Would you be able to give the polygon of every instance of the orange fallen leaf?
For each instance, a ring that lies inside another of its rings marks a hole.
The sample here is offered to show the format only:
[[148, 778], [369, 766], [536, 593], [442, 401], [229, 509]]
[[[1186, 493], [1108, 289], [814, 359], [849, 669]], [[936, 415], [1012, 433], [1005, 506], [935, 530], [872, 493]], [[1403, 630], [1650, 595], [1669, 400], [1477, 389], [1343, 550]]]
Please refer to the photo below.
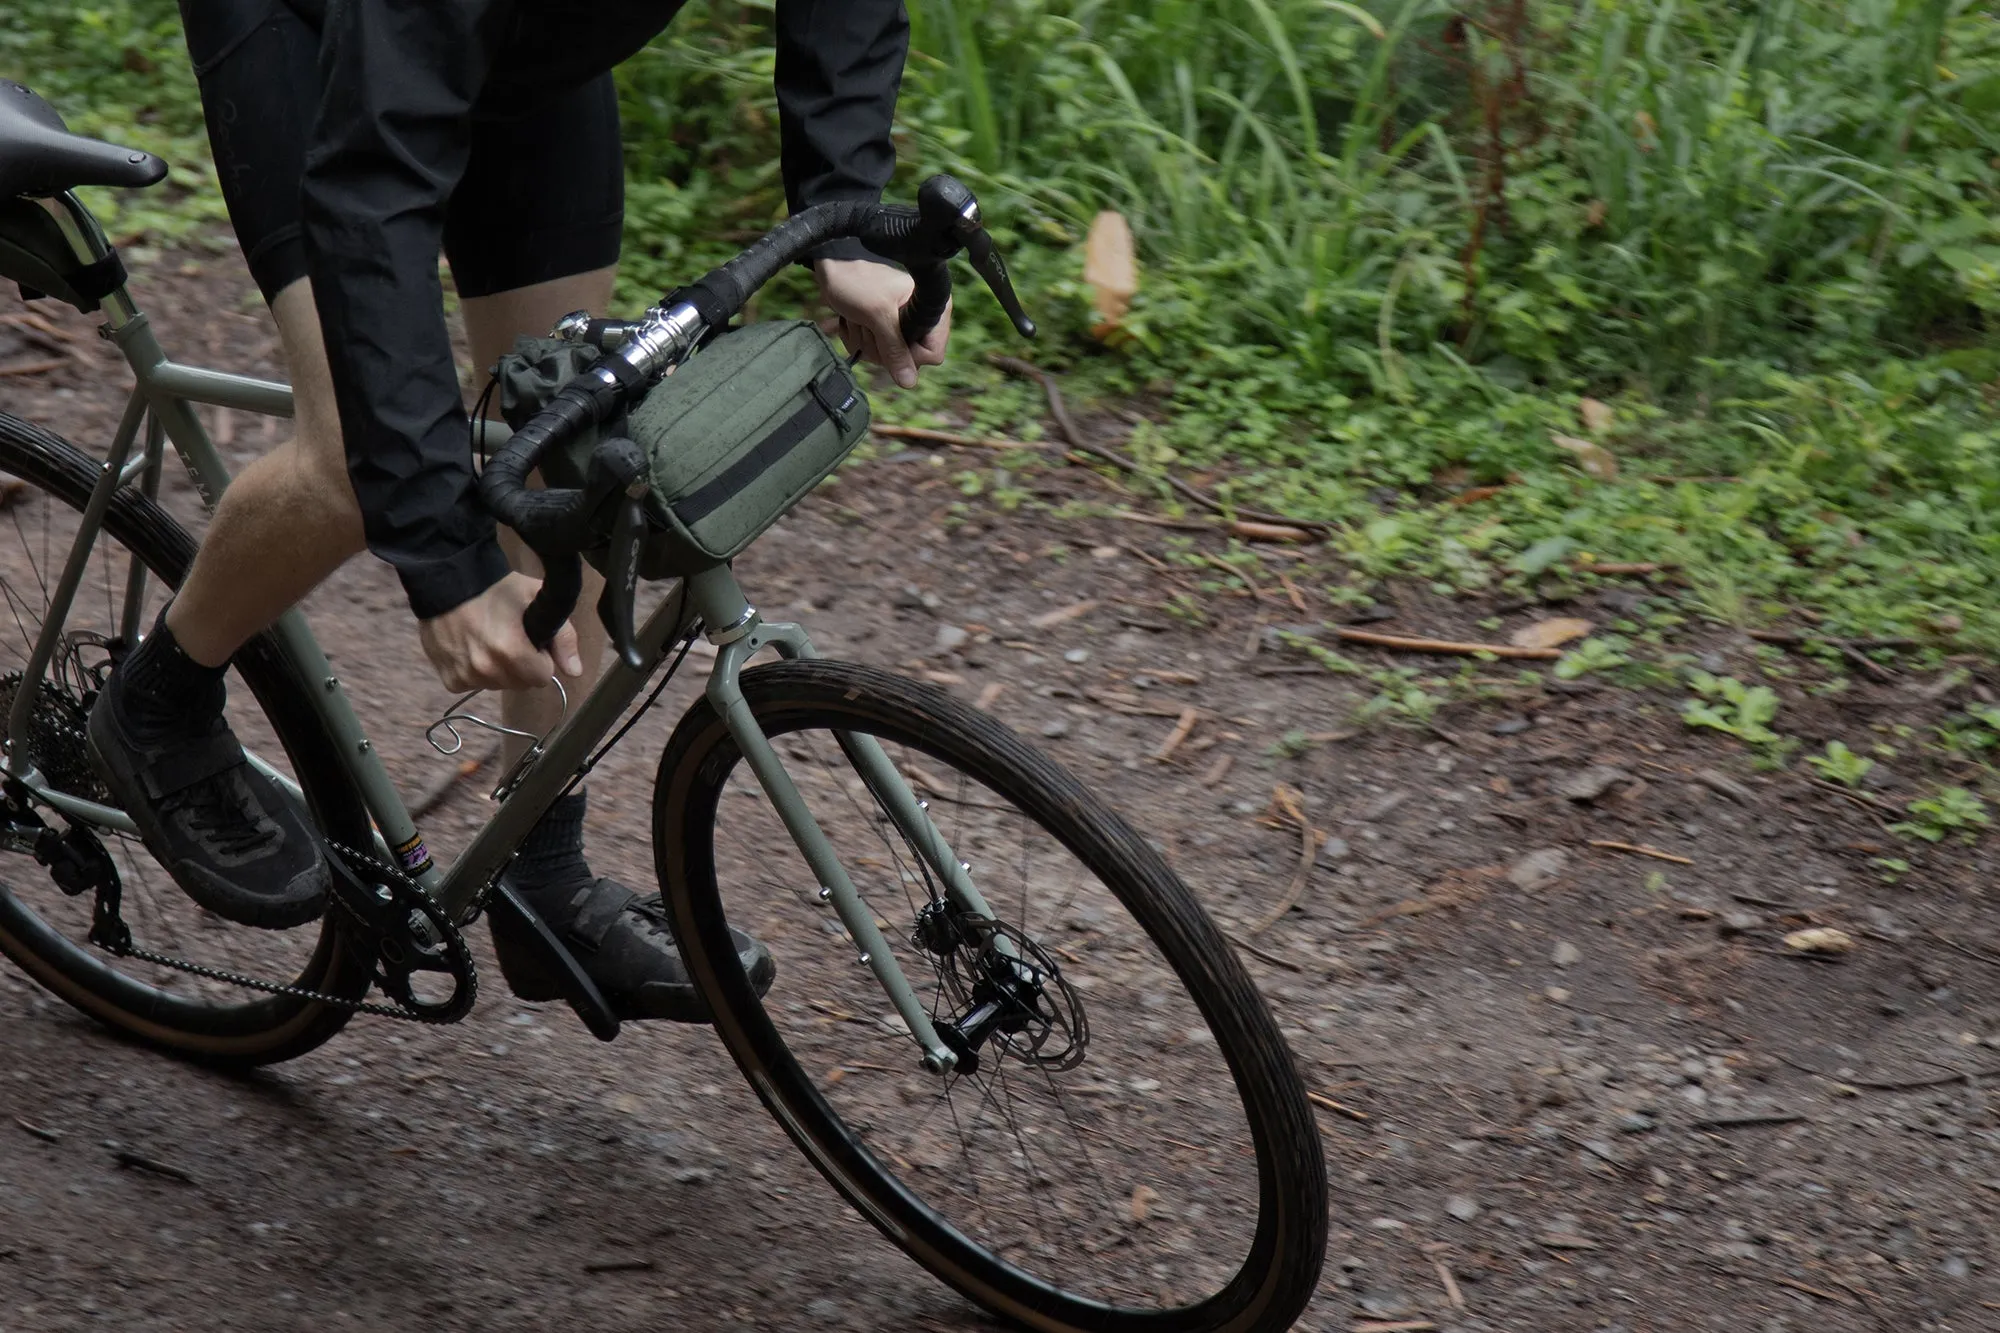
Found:
[[1094, 307], [1101, 321], [1092, 332], [1101, 339], [1120, 327], [1138, 289], [1138, 271], [1132, 234], [1126, 219], [1118, 212], [1107, 210], [1096, 214], [1086, 240], [1084, 278], [1092, 289]]
[[1606, 403], [1590, 397], [1583, 397], [1579, 403], [1579, 412], [1585, 427], [1591, 434], [1601, 436], [1610, 430], [1614, 417], [1613, 409]]
[[1151, 1204], [1158, 1196], [1156, 1191], [1147, 1185], [1142, 1184], [1135, 1187], [1132, 1193], [1130, 1203], [1130, 1218], [1135, 1223], [1144, 1223], [1147, 1219]]
[[1509, 642], [1516, 646], [1527, 648], [1554, 648], [1589, 634], [1594, 627], [1591, 621], [1578, 618], [1552, 618], [1536, 622], [1518, 630], [1509, 636]]

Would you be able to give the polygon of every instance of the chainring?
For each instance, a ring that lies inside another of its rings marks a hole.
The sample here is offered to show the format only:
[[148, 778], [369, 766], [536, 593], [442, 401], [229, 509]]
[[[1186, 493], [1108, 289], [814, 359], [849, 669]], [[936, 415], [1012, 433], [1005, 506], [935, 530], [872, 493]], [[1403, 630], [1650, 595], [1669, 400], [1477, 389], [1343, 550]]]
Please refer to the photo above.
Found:
[[[477, 998], [477, 968], [463, 932], [416, 881], [399, 870], [349, 847], [328, 843], [334, 855], [333, 898], [375, 955], [374, 980], [378, 989], [411, 1017], [424, 1023], [445, 1024], [457, 1022], [471, 1010]], [[451, 978], [451, 989], [440, 998], [419, 993], [415, 983], [419, 972]]]

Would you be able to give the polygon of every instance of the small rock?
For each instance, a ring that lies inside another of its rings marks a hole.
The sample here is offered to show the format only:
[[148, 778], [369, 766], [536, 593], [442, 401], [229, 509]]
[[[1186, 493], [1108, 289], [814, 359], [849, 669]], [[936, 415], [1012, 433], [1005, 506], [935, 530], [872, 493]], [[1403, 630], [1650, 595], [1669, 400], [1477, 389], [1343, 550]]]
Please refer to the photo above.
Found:
[[1747, 934], [1755, 930], [1763, 924], [1762, 916], [1754, 912], [1743, 910], [1732, 910], [1722, 914], [1717, 923], [1717, 931], [1724, 936], [1731, 936]]
[[1545, 997], [1549, 1002], [1557, 1004], [1566, 1004], [1571, 997], [1571, 990], [1558, 986], [1550, 986], [1545, 989]]
[[690, 1167], [677, 1172], [673, 1177], [676, 1183], [688, 1185], [704, 1185], [712, 1180], [714, 1173], [709, 1168], [699, 1167]]
[[1749, 805], [1753, 800], [1753, 794], [1739, 782], [1716, 769], [1704, 768], [1694, 774], [1698, 782], [1740, 804]]
[[1720, 651], [1710, 651], [1701, 654], [1698, 660], [1702, 669], [1713, 675], [1722, 675], [1728, 671], [1728, 663], [1726, 658]]
[[1622, 1113], [1615, 1124], [1619, 1132], [1635, 1134], [1651, 1132], [1657, 1128], [1657, 1121], [1650, 1115], [1637, 1111]]
[[1347, 841], [1341, 838], [1329, 836], [1321, 847], [1317, 855], [1317, 863], [1330, 867], [1336, 863], [1347, 858], [1350, 854], [1350, 847]]
[[1356, 818], [1363, 822], [1374, 822], [1380, 820], [1409, 800], [1410, 792], [1398, 789], [1384, 794], [1371, 802], [1360, 811]]
[[939, 626], [936, 632], [936, 645], [939, 650], [945, 652], [954, 651], [963, 646], [970, 638], [969, 632], [963, 628], [955, 625], [945, 624]]
[[1569, 941], [1559, 941], [1551, 953], [1551, 963], [1560, 968], [1568, 968], [1581, 960], [1582, 955], [1580, 949]]
[[1515, 735], [1529, 730], [1533, 725], [1532, 721], [1525, 717], [1509, 717], [1493, 725], [1490, 729], [1491, 734], [1502, 736]]
[[1961, 1279], [1968, 1277], [1970, 1271], [1968, 1262], [1964, 1257], [1955, 1255], [1946, 1259], [1941, 1266], [1943, 1272], [1948, 1278]]
[[1072, 664], [1080, 664], [1089, 659], [1089, 650], [1082, 648], [1076, 648], [1067, 651], [1062, 655], [1065, 661]]
[[1708, 1253], [1716, 1258], [1751, 1260], [1757, 1259], [1759, 1255], [1757, 1245], [1747, 1241], [1728, 1241], [1708, 1247]]
[[1558, 847], [1543, 847], [1530, 852], [1515, 863], [1512, 869], [1507, 872], [1507, 882], [1519, 889], [1537, 889], [1560, 878], [1569, 865], [1569, 853]]
[[844, 1311], [838, 1303], [821, 1297], [807, 1303], [803, 1312], [812, 1320], [824, 1323], [845, 1323]]
[[1370, 1228], [1379, 1231], [1398, 1231], [1407, 1229], [1407, 1224], [1397, 1219], [1386, 1217], [1378, 1217], [1371, 1220], [1369, 1224]]
[[1068, 735], [1071, 729], [1071, 724], [1067, 718], [1058, 717], [1044, 724], [1040, 733], [1046, 738], [1058, 738]]
[[1555, 784], [1555, 791], [1572, 802], [1586, 804], [1596, 801], [1613, 787], [1630, 779], [1631, 775], [1624, 769], [1608, 765], [1594, 765], [1559, 779]]
[[1385, 1291], [1360, 1296], [1358, 1304], [1363, 1313], [1378, 1319], [1392, 1319], [1413, 1313], [1416, 1308], [1408, 1297], [1399, 1292]]
[[1481, 1211], [1480, 1205], [1470, 1196], [1455, 1194], [1447, 1196], [1443, 1206], [1448, 1215], [1461, 1222], [1468, 1223], [1474, 1220]]

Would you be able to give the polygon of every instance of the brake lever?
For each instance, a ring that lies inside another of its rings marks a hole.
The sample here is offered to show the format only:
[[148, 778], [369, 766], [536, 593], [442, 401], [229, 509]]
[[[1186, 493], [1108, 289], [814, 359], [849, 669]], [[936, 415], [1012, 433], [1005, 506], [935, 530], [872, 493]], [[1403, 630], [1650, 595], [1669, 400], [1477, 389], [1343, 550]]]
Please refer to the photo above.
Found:
[[605, 571], [605, 582], [597, 606], [598, 616], [623, 664], [631, 671], [642, 672], [645, 664], [637, 642], [635, 601], [638, 572], [646, 534], [643, 500], [646, 490], [642, 480], [629, 484], [618, 500]]
[[949, 239], [951, 251], [963, 247], [969, 262], [991, 291], [1021, 336], [1032, 340], [1038, 330], [1033, 320], [1027, 315], [1013, 287], [1004, 260], [990, 234], [984, 229], [980, 206], [974, 193], [957, 178], [941, 173], [926, 180], [919, 189], [918, 209], [926, 224]]
[[967, 259], [999, 302], [1020, 335], [1032, 340], [1037, 334], [1037, 325], [1025, 312], [1013, 287], [1003, 258], [989, 233], [981, 227], [965, 240]]

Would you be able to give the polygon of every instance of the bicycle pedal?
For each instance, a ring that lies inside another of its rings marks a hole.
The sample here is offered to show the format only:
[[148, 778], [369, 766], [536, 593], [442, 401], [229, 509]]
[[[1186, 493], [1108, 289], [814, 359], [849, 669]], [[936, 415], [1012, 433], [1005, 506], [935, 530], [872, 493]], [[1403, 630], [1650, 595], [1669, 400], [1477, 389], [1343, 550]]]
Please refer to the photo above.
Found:
[[[535, 980], [548, 982], [598, 1040], [609, 1042], [618, 1036], [621, 1024], [598, 987], [574, 956], [538, 914], [528, 907], [511, 886], [503, 880], [495, 885], [485, 910], [496, 926], [509, 934], [509, 944], [532, 955], [528, 961], [540, 972]], [[509, 971], [503, 954], [503, 975]], [[508, 975], [510, 986], [515, 977]]]

